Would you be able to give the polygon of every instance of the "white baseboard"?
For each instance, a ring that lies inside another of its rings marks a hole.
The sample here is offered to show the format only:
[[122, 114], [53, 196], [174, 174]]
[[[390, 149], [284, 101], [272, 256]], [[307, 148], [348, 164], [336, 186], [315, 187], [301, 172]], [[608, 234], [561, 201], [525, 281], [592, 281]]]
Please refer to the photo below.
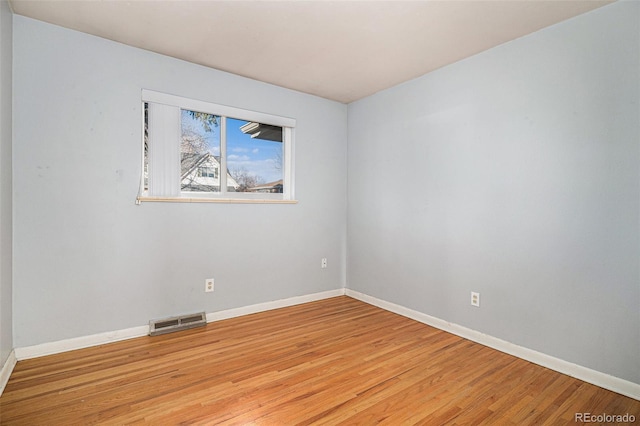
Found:
[[14, 350], [12, 350], [4, 364], [0, 370], [0, 396], [1, 396], [9, 380], [11, 374], [17, 362], [16, 356]]
[[[51, 342], [25, 347], [15, 348], [15, 357], [18, 361], [33, 358], [75, 350], [143, 336], [147, 335], [149, 331], [149, 326], [145, 325], [125, 329]], [[339, 289], [273, 301], [206, 314], [207, 322], [211, 322], [274, 309], [320, 300], [345, 294], [345, 288]]]
[[149, 325], [130, 328], [67, 339], [59, 341], [51, 342], [25, 347], [15, 348], [16, 357], [18, 361], [49, 355], [105, 344], [147, 335], [149, 331]]
[[255, 313], [306, 303], [338, 296], [345, 295], [345, 288], [338, 289], [317, 293], [262, 303], [217, 312], [207, 313], [206, 318], [208, 323], [221, 320], [238, 317]]
[[386, 310], [412, 319], [492, 348], [567, 375], [640, 401], [640, 385], [620, 378], [585, 367], [530, 349], [514, 344], [469, 328], [445, 321], [441, 319], [386, 301], [346, 288], [346, 295]]

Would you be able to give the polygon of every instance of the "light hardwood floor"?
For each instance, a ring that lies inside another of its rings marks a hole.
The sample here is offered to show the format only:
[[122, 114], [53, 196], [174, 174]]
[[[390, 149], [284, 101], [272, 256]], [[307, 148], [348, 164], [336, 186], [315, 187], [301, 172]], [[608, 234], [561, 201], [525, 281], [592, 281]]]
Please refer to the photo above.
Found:
[[208, 324], [202, 328], [155, 337], [146, 337], [19, 362], [0, 400], [0, 423], [30, 425], [115, 424], [230, 424], [243, 425], [346, 424], [433, 425], [456, 424], [575, 424], [575, 413], [634, 415], [640, 424], [640, 402], [586, 383], [344, 296]]

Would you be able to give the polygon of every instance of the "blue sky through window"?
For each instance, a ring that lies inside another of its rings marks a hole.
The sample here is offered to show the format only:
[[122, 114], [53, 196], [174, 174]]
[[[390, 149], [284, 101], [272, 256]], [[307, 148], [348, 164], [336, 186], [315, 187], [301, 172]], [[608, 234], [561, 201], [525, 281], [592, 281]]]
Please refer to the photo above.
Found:
[[[251, 175], [259, 177], [261, 183], [273, 182], [282, 179], [282, 143], [254, 138], [244, 133], [239, 128], [248, 122], [227, 117], [227, 166], [232, 176], [235, 170], [243, 170]], [[200, 136], [206, 143], [206, 150], [216, 156], [220, 156], [220, 126], [213, 126], [210, 131], [206, 131], [202, 122], [191, 117], [188, 111], [182, 110], [182, 132], [191, 131]]]

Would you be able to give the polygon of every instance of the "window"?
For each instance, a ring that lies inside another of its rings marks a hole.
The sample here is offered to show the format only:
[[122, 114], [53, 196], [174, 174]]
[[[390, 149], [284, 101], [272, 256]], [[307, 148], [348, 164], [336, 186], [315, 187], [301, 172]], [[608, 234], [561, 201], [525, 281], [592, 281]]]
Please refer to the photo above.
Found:
[[199, 167], [198, 170], [197, 175], [198, 177], [211, 178], [217, 178], [217, 168], [209, 167]]
[[143, 175], [139, 201], [205, 201], [209, 199], [215, 201], [253, 200], [260, 201], [293, 201], [292, 157], [293, 149], [293, 128], [296, 120], [143, 90], [142, 98], [144, 110]]

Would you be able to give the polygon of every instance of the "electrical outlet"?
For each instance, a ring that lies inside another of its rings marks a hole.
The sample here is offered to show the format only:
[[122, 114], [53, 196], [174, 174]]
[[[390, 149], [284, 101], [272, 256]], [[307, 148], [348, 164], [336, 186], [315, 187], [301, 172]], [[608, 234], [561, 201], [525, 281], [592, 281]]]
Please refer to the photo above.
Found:
[[321, 261], [321, 268], [327, 268], [327, 258], [322, 258]]
[[471, 292], [471, 305], [476, 307], [480, 307], [480, 294], [477, 292]]
[[214, 279], [212, 278], [205, 280], [205, 292], [213, 292], [214, 290]]

